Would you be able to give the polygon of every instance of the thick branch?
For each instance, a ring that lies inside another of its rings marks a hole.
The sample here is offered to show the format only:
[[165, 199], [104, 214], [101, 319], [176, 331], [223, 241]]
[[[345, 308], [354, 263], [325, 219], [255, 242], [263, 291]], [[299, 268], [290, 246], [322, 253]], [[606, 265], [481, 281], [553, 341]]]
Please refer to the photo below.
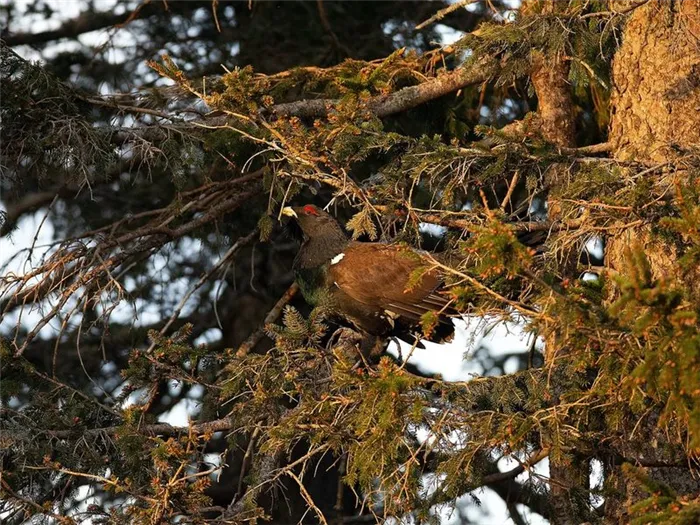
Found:
[[110, 11], [103, 11], [99, 12], [89, 11], [84, 12], [72, 19], [66, 20], [58, 29], [35, 33], [19, 33], [6, 35], [4, 41], [9, 46], [41, 44], [64, 38], [77, 38], [79, 35], [93, 31], [127, 23], [134, 20], [150, 16], [162, 10], [164, 6], [158, 2], [148, 4], [144, 3], [140, 8], [133, 12], [127, 11], [118, 15]]
[[[538, 50], [533, 50], [530, 57], [531, 61], [530, 75], [538, 100], [537, 116], [540, 122], [542, 135], [549, 141], [561, 147], [575, 147], [575, 120], [574, 109], [571, 97], [571, 87], [568, 81], [569, 69], [570, 65], [563, 57], [553, 53], [546, 54]], [[523, 6], [523, 12], [544, 15], [556, 14], [560, 8], [554, 0], [546, 0], [542, 2], [536, 1], [525, 2]]]
[[26, 195], [16, 202], [8, 204], [5, 214], [0, 214], [0, 237], [5, 235], [11, 231], [15, 226], [18, 219], [26, 213], [32, 212], [44, 206], [49, 204], [57, 197], [64, 192], [65, 187], [58, 187], [46, 191], [30, 193]]
[[[173, 436], [186, 434], [203, 435], [232, 429], [235, 423], [231, 418], [227, 417], [216, 420], [179, 427], [164, 423], [140, 426], [134, 430], [140, 434], [148, 436]], [[126, 427], [120, 426], [87, 429], [77, 428], [62, 430], [44, 430], [33, 428], [21, 431], [5, 429], [5, 436], [10, 439], [21, 440], [33, 440], [40, 434], [44, 434], [53, 439], [69, 439], [73, 437], [95, 437], [101, 435], [113, 436], [124, 431]]]
[[[495, 73], [497, 69], [496, 61], [490, 59], [485, 59], [442, 75], [430, 81], [414, 86], [407, 87], [390, 94], [374, 98], [368, 104], [369, 109], [377, 116], [381, 118], [405, 111], [470, 85], [477, 84], [489, 80]], [[326, 116], [329, 112], [339, 101], [332, 99], [317, 99], [315, 100], [304, 100], [276, 105], [271, 108], [272, 114], [288, 117], [292, 116], [312, 118], [320, 118]]]
[[507, 479], [487, 486], [498, 494], [506, 503], [521, 503], [546, 519], [550, 519], [550, 509], [548, 497], [547, 493], [541, 493], [534, 490], [529, 486], [520, 484], [513, 479]]
[[547, 457], [549, 453], [549, 449], [542, 449], [533, 455], [525, 461], [507, 472], [500, 472], [494, 473], [484, 476], [482, 480], [484, 485], [490, 485], [499, 483], [503, 481], [513, 479], [525, 471], [525, 470]]

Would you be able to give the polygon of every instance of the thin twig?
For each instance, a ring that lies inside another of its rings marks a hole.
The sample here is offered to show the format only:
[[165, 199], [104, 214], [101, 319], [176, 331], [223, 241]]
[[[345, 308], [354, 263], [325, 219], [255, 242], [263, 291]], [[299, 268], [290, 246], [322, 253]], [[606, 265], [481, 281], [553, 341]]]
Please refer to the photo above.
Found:
[[320, 19], [323, 26], [326, 31], [331, 37], [336, 47], [341, 50], [345, 53], [346, 57], [352, 57], [352, 51], [345, 45], [341, 43], [338, 37], [332, 28], [328, 19], [323, 0], [317, 0], [317, 7], [319, 14]]
[[243, 483], [247, 468], [250, 463], [257, 438], [260, 432], [260, 427], [256, 426], [251, 435], [249, 441], [244, 457], [241, 464], [241, 470], [239, 476], [238, 484], [235, 499], [239, 499], [242, 494]]
[[279, 317], [285, 305], [289, 303], [299, 290], [298, 284], [295, 281], [280, 298], [266, 316], [261, 326], [246, 339], [239, 347], [236, 354], [237, 358], [242, 358], [246, 356], [264, 336], [264, 327], [273, 322]]
[[[160, 335], [163, 336], [178, 317], [186, 303], [193, 294], [197, 290], [207, 282], [215, 272], [219, 270], [224, 264], [230, 258], [242, 248], [253, 240], [258, 237], [258, 229], [256, 228], [247, 235], [237, 240], [229, 249], [209, 271], [202, 275], [195, 285], [185, 294], [166, 323], [160, 331]], [[156, 344], [154, 341], [150, 346], [147, 351], [148, 354], [155, 348]]]
[[309, 508], [313, 509], [322, 525], [328, 525], [327, 521], [323, 513], [318, 507], [313, 500], [311, 496], [308, 492], [300, 478], [291, 470], [287, 470], [287, 475], [289, 476], [298, 484], [300, 492], [303, 498], [306, 502]]
[[415, 29], [417, 31], [422, 29], [433, 23], [442, 19], [447, 15], [461, 8], [474, 3], [479, 0], [461, 0], [439, 11], [428, 19], [416, 26]]
[[580, 19], [585, 19], [597, 17], [601, 17], [622, 15], [627, 14], [634, 10], [635, 10], [649, 2], [649, 0], [642, 0], [642, 1], [631, 5], [619, 11], [603, 11], [588, 13], [580, 16]]
[[519, 170], [516, 170], [512, 178], [508, 189], [506, 195], [501, 203], [500, 208], [504, 210], [509, 202], [519, 179]]

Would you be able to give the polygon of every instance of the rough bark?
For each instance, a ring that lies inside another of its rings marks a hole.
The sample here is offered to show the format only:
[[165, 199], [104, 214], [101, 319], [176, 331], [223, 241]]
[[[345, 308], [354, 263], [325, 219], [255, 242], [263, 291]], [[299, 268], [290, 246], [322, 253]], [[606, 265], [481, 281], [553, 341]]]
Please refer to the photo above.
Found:
[[[537, 119], [544, 138], [560, 147], [569, 148], [575, 146], [575, 118], [574, 109], [571, 97], [571, 89], [568, 82], [569, 64], [562, 56], [554, 55], [546, 55], [538, 51], [534, 51], [531, 56], [530, 78], [537, 94]], [[558, 6], [556, 0], [531, 0], [523, 5], [523, 13], [538, 13], [545, 15], [556, 13], [558, 9], [564, 9], [565, 5]]]
[[[672, 2], [665, 0], [654, 0], [633, 11], [625, 28], [621, 45], [613, 62], [613, 94], [611, 100], [610, 142], [614, 157], [622, 161], [631, 160], [661, 167], [672, 164], [700, 144], [700, 2]], [[625, 248], [633, 243], [643, 246], [656, 277], [676, 278], [670, 268], [677, 255], [674, 249], [654, 236], [649, 225], [626, 231], [608, 242], [606, 253], [606, 264], [615, 269], [624, 268]], [[644, 175], [651, 178], [658, 192], [673, 191], [674, 183], [683, 177], [683, 170], [660, 170]]]
[[[377, 97], [368, 104], [370, 110], [379, 117], [382, 118], [414, 108], [420, 105], [468, 86], [485, 82], [494, 75], [497, 70], [496, 61], [489, 58], [457, 69], [422, 84], [401, 89], [391, 94]], [[278, 116], [295, 116], [309, 118], [318, 118], [326, 116], [339, 101], [332, 99], [311, 99], [279, 104], [272, 107], [271, 112]]]
[[610, 137], [615, 149], [615, 156], [622, 160], [641, 160], [662, 163], [682, 155], [683, 149], [700, 144], [700, 127], [698, 120], [700, 109], [700, 2], [655, 0], [633, 11], [626, 26], [621, 47], [616, 54], [613, 64], [614, 81]]
[[[539, 129], [546, 140], [562, 148], [573, 148], [575, 144], [575, 119], [570, 87], [568, 83], [569, 64], [559, 55], [547, 55], [535, 50], [531, 57], [530, 77], [536, 92], [538, 104], [536, 117]], [[586, 502], [582, 505], [581, 492], [587, 495], [588, 483], [588, 458], [572, 451], [570, 461], [550, 457], [550, 489], [551, 523], [555, 525], [577, 525], [586, 519], [588, 512]], [[556, 0], [534, 0], [523, 4], [523, 12], [535, 12], [543, 14], [553, 14], [559, 9]], [[557, 332], [553, 332], [545, 340], [545, 359], [549, 364], [554, 362], [554, 352], [562, 348], [558, 341]], [[567, 167], [553, 165], [547, 177], [553, 181], [559, 179], [559, 173], [565, 171]], [[556, 218], [558, 210], [550, 207], [550, 218]], [[569, 448], [563, 443], [563, 448]], [[561, 351], [557, 357], [561, 358]]]
[[[670, 165], [700, 143], [700, 2], [653, 0], [632, 12], [623, 32], [622, 43], [613, 61], [613, 89], [611, 112], [610, 142], [613, 147], [613, 156], [620, 160], [632, 160], [653, 165]], [[627, 229], [621, 234], [607, 240], [606, 265], [621, 271], [625, 267], [626, 248], [634, 243], [644, 248], [655, 277], [677, 278], [670, 269], [677, 256], [675, 250], [652, 233], [651, 224]], [[636, 425], [636, 438], [627, 445], [626, 457], [655, 464], [682, 464], [685, 454], [668, 446], [665, 434], [657, 428], [656, 416], [652, 415], [640, 423], [629, 421], [630, 428]], [[648, 495], [637, 481], [626, 477], [618, 464], [606, 465], [606, 487], [612, 491], [606, 500], [604, 522], [612, 524], [629, 523], [628, 507]], [[700, 493], [700, 481], [692, 476], [688, 469], [673, 467], [648, 467], [645, 472], [653, 479], [668, 484], [680, 494]], [[683, 170], [659, 170], [647, 173], [655, 187], [662, 192], [683, 176]]]
[[538, 107], [537, 112], [541, 126], [540, 130], [544, 138], [560, 147], [575, 147], [575, 118], [570, 93], [570, 87], [567, 81], [569, 70], [569, 64], [560, 57], [550, 56], [535, 52], [532, 57], [531, 79], [538, 97]]

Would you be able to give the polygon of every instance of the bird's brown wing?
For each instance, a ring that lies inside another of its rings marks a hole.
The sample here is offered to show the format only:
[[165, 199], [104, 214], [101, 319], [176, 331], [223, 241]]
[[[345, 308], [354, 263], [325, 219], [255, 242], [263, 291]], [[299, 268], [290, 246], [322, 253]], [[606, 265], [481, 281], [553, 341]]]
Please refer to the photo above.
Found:
[[416, 252], [404, 247], [375, 243], [351, 242], [340, 256], [335, 257], [329, 269], [329, 277], [333, 284], [354, 300], [373, 308], [418, 322], [422, 315], [430, 311], [441, 312], [447, 307], [448, 299], [436, 292], [442, 283], [439, 277]]

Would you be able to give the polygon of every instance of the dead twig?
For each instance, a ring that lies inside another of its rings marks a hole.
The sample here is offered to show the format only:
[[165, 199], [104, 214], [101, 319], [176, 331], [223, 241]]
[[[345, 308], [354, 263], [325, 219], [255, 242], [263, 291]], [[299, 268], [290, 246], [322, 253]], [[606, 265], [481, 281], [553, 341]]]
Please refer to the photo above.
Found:
[[250, 437], [248, 445], [243, 459], [241, 465], [241, 471], [240, 471], [235, 499], [239, 499], [242, 494], [243, 483], [247, 468], [252, 458], [255, 445], [257, 439], [260, 433], [260, 428], [258, 425], [253, 431]]
[[438, 21], [442, 19], [449, 14], [459, 9], [471, 4], [475, 3], [480, 0], [461, 0], [439, 11], [428, 19], [421, 23], [416, 26], [415, 29], [417, 31], [422, 29], [433, 23]]
[[[254, 228], [248, 235], [237, 240], [210, 270], [200, 277], [200, 278], [195, 284], [183, 297], [164, 326], [159, 333], [162, 337], [170, 327], [179, 316], [183, 308], [191, 296], [209, 280], [213, 274], [217, 271], [244, 246], [248, 244], [258, 236], [258, 229]], [[156, 343], [152, 343], [146, 352], [149, 353], [155, 348]]]
[[264, 327], [273, 322], [280, 316], [285, 305], [289, 303], [299, 290], [298, 284], [295, 281], [287, 290], [268, 313], [265, 318], [261, 326], [246, 339], [239, 347], [236, 353], [237, 358], [242, 358], [246, 356], [264, 336]]

